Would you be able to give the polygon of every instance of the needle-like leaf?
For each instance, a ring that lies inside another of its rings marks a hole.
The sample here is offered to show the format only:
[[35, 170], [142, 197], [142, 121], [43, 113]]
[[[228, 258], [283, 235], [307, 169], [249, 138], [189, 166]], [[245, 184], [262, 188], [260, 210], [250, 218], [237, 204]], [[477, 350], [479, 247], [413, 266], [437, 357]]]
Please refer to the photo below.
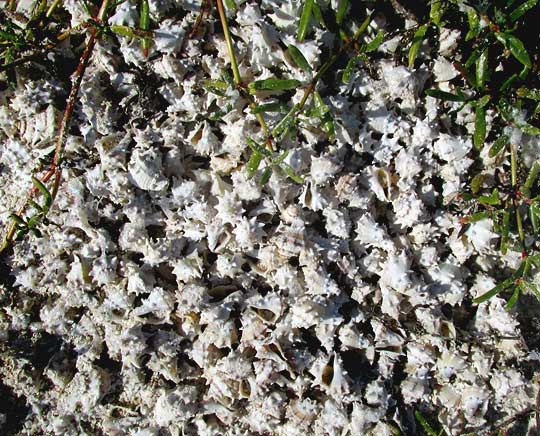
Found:
[[312, 71], [312, 70], [308, 62], [305, 57], [299, 49], [295, 46], [291, 44], [288, 45], [287, 51], [294, 62], [299, 68], [306, 72], [308, 72]]
[[423, 41], [428, 28], [428, 24], [424, 24], [418, 28], [413, 37], [411, 46], [409, 50], [408, 59], [408, 63], [409, 69], [414, 68], [415, 61], [418, 54], [418, 52]]
[[529, 10], [536, 6], [538, 2], [538, 0], [528, 0], [523, 3], [510, 13], [509, 18], [511, 22], [515, 22], [516, 21], [520, 18]]
[[341, 25], [348, 10], [350, 5], [350, 1], [348, 0], [340, 0], [338, 8], [336, 14], [336, 24]]
[[489, 72], [488, 57], [488, 50], [486, 47], [482, 52], [476, 61], [476, 87], [479, 89], [484, 89], [486, 83], [488, 79]]
[[479, 304], [486, 301], [496, 295], [500, 292], [510, 287], [514, 283], [514, 279], [511, 277], [501, 282], [487, 292], [476, 298], [472, 300], [475, 304]]
[[301, 15], [300, 20], [298, 27], [297, 39], [300, 43], [304, 40], [307, 34], [308, 28], [312, 14], [312, 11], [314, 0], [305, 0]]
[[250, 83], [248, 86], [250, 92], [254, 93], [257, 91], [277, 91], [292, 90], [297, 88], [301, 83], [301, 82], [295, 79], [280, 79], [272, 78], [270, 79], [258, 80]]
[[489, 151], [489, 156], [492, 157], [496, 156], [508, 143], [510, 138], [506, 135], [501, 135], [493, 144]]
[[483, 148], [486, 136], [486, 113], [485, 109], [481, 106], [477, 104], [475, 112], [475, 128], [473, 136], [473, 142], [474, 146], [477, 150], [481, 150]]

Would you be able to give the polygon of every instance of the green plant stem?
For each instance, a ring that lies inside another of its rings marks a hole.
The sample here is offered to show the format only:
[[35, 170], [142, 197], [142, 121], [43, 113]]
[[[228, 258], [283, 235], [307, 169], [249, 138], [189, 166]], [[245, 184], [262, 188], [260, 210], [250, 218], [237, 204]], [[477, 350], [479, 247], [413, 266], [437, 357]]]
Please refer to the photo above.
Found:
[[217, 6], [223, 30], [229, 53], [234, 80], [236, 84], [240, 86], [242, 83], [240, 74], [234, 50], [233, 42], [230, 34], [227, 20], [222, 0], [217, 0]]
[[72, 28], [68, 29], [57, 36], [55, 41], [46, 45], [43, 47], [35, 47], [36, 51], [20, 58], [8, 64], [0, 65], [0, 73], [10, 68], [12, 68], [30, 61], [39, 57], [47, 53], [57, 47], [58, 44], [68, 38], [69, 36], [85, 27], [89, 27], [86, 23], [82, 23]]
[[525, 247], [525, 239], [522, 221], [521, 214], [518, 203], [516, 200], [517, 191], [518, 187], [518, 173], [517, 152], [514, 144], [510, 144], [511, 162], [511, 180], [513, 195], [513, 199], [512, 199], [516, 217], [516, 224], [520, 241], [522, 248], [522, 252], [526, 254]]
[[510, 143], [511, 161], [511, 180], [512, 188], [515, 189], [517, 188], [517, 153], [514, 145]]
[[[62, 161], [66, 135], [71, 119], [76, 98], [79, 90], [94, 47], [98, 38], [99, 30], [95, 27], [91, 29], [91, 33], [88, 41], [72, 79], [73, 83], [69, 94], [63, 116], [61, 121], [60, 130], [57, 138], [53, 160], [48, 170], [40, 180], [44, 184], [54, 177], [53, 184], [53, 188], [51, 192], [52, 202], [55, 199], [60, 185], [61, 177], [61, 170], [60, 165]], [[13, 221], [9, 228], [3, 243], [0, 249], [0, 253], [6, 249], [12, 241], [16, 230], [16, 225]], [[96, 21], [100, 23], [104, 21], [109, 7], [110, 0], [103, 0], [97, 16]], [[34, 186], [28, 193], [25, 202], [17, 212], [17, 216], [22, 216], [29, 202], [38, 192], [38, 188]]]
[[337, 60], [342, 53], [350, 48], [350, 47], [355, 45], [360, 37], [363, 33], [365, 29], [364, 25], [360, 27], [355, 33], [352, 38], [348, 39], [345, 44], [341, 46], [339, 50], [330, 57], [321, 67], [311, 81], [306, 89], [302, 98], [300, 102], [296, 108], [295, 114], [301, 111], [304, 107], [313, 91], [314, 91], [317, 84], [320, 79], [326, 72]]
[[60, 3], [63, 0], [54, 0], [50, 7], [48, 9], [45, 15], [48, 19], [50, 17], [56, 8]]
[[[216, 0], [218, 11], [229, 53], [234, 81], [237, 86], [249, 103], [250, 108], [253, 109], [257, 107], [254, 99], [250, 94], [245, 92], [245, 87], [242, 81], [237, 62], [234, 50], [233, 42], [230, 34], [227, 20], [222, 0]], [[272, 152], [274, 148], [271, 141], [267, 125], [261, 113], [256, 113], [255, 115], [267, 139], [266, 142], [267, 146]]]
[[190, 38], [190, 39], [194, 37], [198, 30], [203, 20], [204, 16], [207, 12], [209, 7], [209, 2], [212, 0], [202, 0], [201, 8], [198, 15], [196, 20], [188, 37]]

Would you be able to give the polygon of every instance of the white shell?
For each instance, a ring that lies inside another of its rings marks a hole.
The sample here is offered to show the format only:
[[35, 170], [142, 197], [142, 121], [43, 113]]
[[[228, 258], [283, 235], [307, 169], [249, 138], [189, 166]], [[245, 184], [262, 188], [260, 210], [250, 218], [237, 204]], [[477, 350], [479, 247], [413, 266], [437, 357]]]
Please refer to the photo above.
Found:
[[163, 191], [168, 185], [168, 180], [162, 175], [162, 163], [161, 156], [154, 148], [145, 150], [138, 148], [134, 150], [129, 162], [128, 167], [129, 174], [134, 184], [141, 189], [149, 191]]

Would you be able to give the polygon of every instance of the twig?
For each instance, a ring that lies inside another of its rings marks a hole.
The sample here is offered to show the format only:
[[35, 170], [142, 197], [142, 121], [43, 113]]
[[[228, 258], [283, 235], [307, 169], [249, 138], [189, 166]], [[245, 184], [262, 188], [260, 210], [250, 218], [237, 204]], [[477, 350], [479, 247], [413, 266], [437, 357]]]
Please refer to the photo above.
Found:
[[[61, 167], [66, 135], [71, 119], [76, 98], [78, 94], [86, 68], [87, 68], [92, 52], [97, 40], [99, 29], [93, 27], [88, 42], [82, 54], [78, 65], [73, 77], [73, 81], [61, 122], [59, 134], [57, 138], [53, 160], [48, 170], [40, 180], [44, 184], [54, 177], [51, 195], [53, 202], [56, 197], [60, 185], [61, 177]], [[3, 243], [0, 249], [0, 253], [8, 247], [13, 239], [16, 229], [16, 225], [13, 221], [9, 228]], [[35, 186], [29, 190], [25, 202], [17, 212], [19, 216], [23, 214], [29, 202], [38, 193], [38, 188]], [[103, 0], [97, 16], [95, 20], [100, 23], [104, 20], [107, 12], [110, 0]]]
[[16, 10], [17, 2], [16, 0], [9, 0], [8, 5], [8, 10], [12, 12], [14, 12]]
[[500, 430], [506, 427], [516, 421], [528, 415], [529, 415], [535, 411], [535, 409], [531, 407], [531, 408], [526, 409], [505, 420], [504, 420], [496, 425], [494, 429], [488, 433], [487, 432], [487, 436], [495, 436], [499, 434]]
[[38, 46], [31, 47], [30, 50], [36, 50], [12, 62], [7, 64], [0, 65], [0, 73], [6, 70], [20, 65], [42, 56], [57, 47], [59, 43], [63, 41], [69, 37], [69, 36], [85, 27], [91, 27], [86, 23], [82, 23], [59, 34], [54, 42], [51, 42], [42, 47]]
[[191, 31], [188, 36], [189, 39], [191, 39], [196, 35], [203, 20], [205, 15], [211, 7], [211, 4], [212, 0], [202, 0], [202, 3], [200, 11], [194, 24]]

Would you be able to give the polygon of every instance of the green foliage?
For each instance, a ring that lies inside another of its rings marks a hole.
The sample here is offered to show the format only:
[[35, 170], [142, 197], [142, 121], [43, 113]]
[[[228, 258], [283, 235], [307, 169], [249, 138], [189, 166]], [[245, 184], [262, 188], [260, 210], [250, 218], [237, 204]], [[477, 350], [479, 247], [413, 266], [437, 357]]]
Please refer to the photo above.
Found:
[[296, 120], [295, 117], [297, 113], [299, 106], [295, 104], [289, 111], [279, 122], [272, 131], [272, 136], [279, 141], [282, 140], [286, 133]]
[[[148, 31], [150, 24], [150, 16], [149, 5], [148, 0], [141, 0], [140, 9], [140, 16], [139, 25], [140, 29], [144, 31]], [[148, 56], [151, 40], [151, 39], [146, 37], [142, 39], [141, 46], [145, 56]]]
[[431, 1], [430, 12], [430, 20], [434, 25], [439, 26], [441, 23], [442, 17], [444, 13], [444, 11], [446, 7], [446, 3], [442, 0], [433, 0]]
[[287, 51], [290, 56], [293, 60], [296, 65], [301, 69], [306, 72], [311, 72], [312, 70], [308, 62], [300, 50], [295, 46], [291, 44], [287, 47]]
[[487, 132], [486, 117], [486, 113], [484, 107], [477, 103], [475, 114], [475, 128], [473, 138], [473, 143], [476, 149], [479, 150], [483, 147], [486, 137]]
[[[450, 108], [449, 115], [453, 116], [465, 108], [472, 110], [475, 117], [471, 138], [474, 145], [473, 158], [481, 153], [486, 144], [491, 144], [488, 155], [501, 165], [501, 174], [507, 174], [510, 160], [512, 177], [489, 177], [476, 167], [463, 198], [473, 206], [463, 221], [464, 228], [477, 221], [491, 219], [500, 237], [500, 252], [515, 251], [522, 252], [523, 262], [508, 278], [474, 301], [480, 303], [501, 292], [510, 292], [508, 307], [513, 306], [522, 292], [540, 294], [529, 278], [539, 267], [540, 194], [538, 183], [540, 164], [535, 163], [526, 175], [519, 163], [516, 148], [520, 144], [510, 144], [507, 127], [517, 128], [527, 134], [540, 135], [540, 85], [537, 78], [537, 45], [533, 46], [523, 30], [529, 13], [538, 5], [538, 0], [463, 2], [455, 0], [430, 0], [417, 25], [409, 29], [400, 29], [407, 64], [411, 70], [420, 63], [420, 48], [436, 49], [433, 39], [444, 28], [464, 30], [458, 44], [454, 64], [460, 75], [450, 83], [455, 88], [432, 88], [425, 91], [426, 95], [437, 99]], [[326, 88], [317, 86], [321, 77], [333, 74], [336, 64], [342, 68], [341, 82], [352, 83], [356, 69], [369, 67], [372, 56], [385, 56], [376, 52], [386, 38], [394, 38], [380, 29], [375, 35], [368, 29], [372, 19], [371, 14], [358, 21], [356, 1], [342, 0], [332, 3], [307, 0], [301, 1], [296, 36], [300, 43], [309, 35], [311, 25], [323, 27], [334, 39], [318, 71], [314, 71], [301, 50], [302, 44], [286, 44], [288, 59], [309, 76], [308, 82], [276, 77], [246, 83], [241, 80], [222, 0], [216, 0], [230, 56], [232, 76], [226, 69], [220, 79], [200, 82], [199, 88], [223, 98], [231, 88], [237, 90], [246, 101], [261, 127], [261, 136], [259, 140], [246, 139], [250, 150], [245, 167], [248, 177], [255, 178], [264, 185], [276, 171], [296, 183], [303, 183], [302, 177], [285, 161], [289, 153], [281, 147], [286, 137], [294, 140], [299, 133], [298, 126], [307, 127], [330, 142], [335, 139], [336, 127], [328, 102], [320, 94]], [[41, 1], [36, 2], [33, 14], [25, 25], [17, 24], [8, 13], [0, 12], [0, 58], [11, 82], [15, 83], [14, 63], [24, 61], [27, 52], [43, 54], [59, 42], [63, 33], [80, 33], [87, 29], [99, 38], [108, 35], [139, 39], [144, 54], [148, 56], [153, 34], [148, 0], [138, 0], [139, 18], [137, 28], [107, 24], [107, 18], [119, 3], [111, 5], [102, 19], [91, 18], [78, 29], [69, 29], [63, 18], [61, 0]], [[39, 229], [52, 205], [58, 186], [33, 178], [34, 192], [40, 199], [29, 199], [23, 212], [12, 213], [10, 218], [18, 238], [30, 233], [41, 234]], [[219, 120], [235, 106], [216, 98], [210, 103], [208, 119]], [[305, 93], [300, 102], [293, 104], [285, 98], [301, 87]], [[416, 416], [426, 432], [438, 435], [418, 412]], [[235, 0], [224, 0], [229, 11], [237, 8]], [[84, 2], [89, 12], [95, 11], [94, 5]], [[270, 100], [260, 100], [267, 94], [275, 94]], [[264, 117], [273, 114], [268, 124]]]
[[[505, 255], [509, 249], [521, 252], [522, 261], [518, 269], [514, 271], [511, 275], [484, 294], [474, 300], [475, 303], [481, 303], [503, 291], [512, 291], [511, 297], [507, 304], [507, 308], [512, 308], [521, 292], [531, 290], [536, 296], [537, 290], [534, 284], [530, 282], [529, 277], [540, 265], [540, 253], [525, 235], [531, 235], [533, 243], [538, 240], [540, 227], [540, 188], [538, 183], [540, 174], [540, 163], [535, 161], [521, 184], [517, 159], [517, 153], [512, 145], [510, 148], [511, 171], [512, 175], [511, 186], [506, 188], [504, 194], [496, 188], [482, 187], [483, 175], [476, 175], [471, 182], [471, 194], [464, 198], [476, 201], [484, 210], [478, 213], [474, 220], [472, 215], [467, 217], [463, 220], [465, 225], [476, 220], [481, 212], [480, 219], [492, 219], [496, 230], [500, 232], [500, 252]], [[502, 137], [492, 148], [489, 153], [496, 156], [505, 146], [508, 142], [508, 137]], [[489, 193], [481, 193], [490, 189]]]
[[260, 165], [263, 160], [266, 162], [266, 166], [263, 171], [259, 180], [259, 184], [265, 184], [269, 179], [273, 171], [280, 170], [292, 180], [297, 183], [303, 183], [303, 178], [297, 174], [291, 166], [284, 162], [284, 161], [288, 155], [288, 151], [285, 151], [280, 154], [273, 153], [252, 139], [247, 137], [247, 142], [252, 151], [251, 157], [246, 165], [246, 168], [249, 178], [252, 178], [258, 170]]
[[[42, 233], [37, 227], [42, 223], [47, 223], [46, 217], [52, 205], [61, 180], [61, 172], [59, 165], [62, 161], [64, 142], [81, 82], [96, 42], [105, 35], [119, 35], [125, 37], [142, 39], [142, 47], [146, 55], [153, 34], [149, 30], [150, 22], [148, 0], [141, 0], [139, 30], [124, 26], [107, 24], [108, 19], [120, 2], [114, 4], [109, 0], [103, 0], [99, 9], [95, 9], [86, 2], [82, 2], [89, 15], [88, 20], [75, 28], [69, 28], [68, 15], [63, 13], [60, 0], [54, 0], [49, 7], [46, 0], [38, 0], [29, 18], [14, 12], [15, 7], [0, 11], [0, 72], [5, 71], [7, 82], [16, 87], [15, 67], [24, 63], [42, 58], [47, 52], [55, 49], [58, 44], [74, 34], [89, 30], [90, 36], [72, 76], [73, 82], [64, 112], [62, 126], [58, 134], [51, 165], [42, 180], [32, 176], [34, 187], [27, 195], [27, 199], [20, 210], [10, 214], [11, 223], [0, 248], [0, 252], [7, 248], [14, 239], [19, 240], [30, 232], [39, 237]], [[33, 199], [38, 194], [44, 201], [40, 204]], [[14, 18], [25, 24], [20, 25], [16, 23]], [[92, 15], [95, 10], [99, 10], [96, 16]], [[47, 183], [53, 184], [49, 191]], [[52, 183], [48, 180], [52, 178]]]
[[340, 0], [338, 8], [336, 14], [336, 23], [341, 26], [350, 6], [350, 0]]
[[270, 79], [258, 80], [253, 82], [248, 85], [248, 88], [251, 93], [255, 93], [257, 91], [278, 91], [293, 90], [297, 88], [301, 83], [301, 82], [295, 79], [280, 79], [272, 78]]
[[[471, 175], [468, 192], [462, 193], [463, 199], [472, 203], [473, 212], [463, 219], [464, 226], [461, 233], [473, 222], [490, 218], [500, 236], [500, 249], [502, 256], [510, 250], [521, 252], [523, 259], [521, 266], [508, 277], [474, 302], [480, 303], [503, 291], [511, 292], [507, 307], [512, 307], [522, 292], [527, 290], [538, 294], [528, 277], [537, 267], [536, 258], [540, 249], [538, 242], [540, 218], [540, 200], [538, 186], [539, 164], [535, 162], [526, 178], [522, 173], [517, 150], [518, 144], [511, 144], [509, 135], [500, 133], [509, 127], [516, 128], [529, 135], [540, 135], [537, 117], [540, 113], [540, 91], [530, 83], [538, 83], [538, 74], [533, 72], [533, 50], [537, 48], [531, 40], [523, 38], [526, 32], [522, 29], [529, 11], [538, 6], [538, 1], [517, 1], [471, 2], [463, 3], [461, 9], [454, 6], [456, 2], [443, 0], [439, 2], [432, 2], [428, 22], [419, 26], [414, 35], [409, 50], [409, 68], [414, 66], [418, 51], [430, 28], [437, 33], [437, 28], [444, 20], [445, 26], [468, 29], [464, 39], [458, 42], [457, 54], [465, 61], [461, 64], [454, 62], [463, 84], [455, 84], [455, 92], [433, 88], [426, 90], [426, 95], [439, 99], [454, 107], [450, 114], [454, 114], [469, 106], [473, 111], [475, 116], [472, 140], [475, 150], [480, 152], [493, 134], [497, 134], [488, 152], [488, 157], [496, 158], [501, 166], [510, 160], [511, 181], [506, 177], [488, 178], [480, 171]], [[503, 168], [503, 173], [508, 173], [508, 168]], [[492, 120], [488, 125], [488, 113]]]
[[445, 434], [443, 429], [442, 429], [438, 432], [433, 429], [433, 428], [418, 410], [416, 410], [415, 413], [415, 417], [422, 427], [425, 432], [430, 436], [441, 436]]
[[36, 237], [41, 237], [42, 234], [38, 227], [42, 222], [46, 222], [46, 216], [52, 204], [53, 200], [51, 193], [41, 181], [35, 177], [31, 177], [34, 185], [43, 198], [43, 202], [40, 206], [35, 200], [30, 200], [29, 203], [32, 208], [34, 213], [27, 217], [24, 217], [16, 213], [12, 213], [8, 216], [13, 222], [15, 226], [15, 239], [20, 240], [29, 232], [33, 233]]
[[409, 50], [408, 61], [408, 65], [410, 69], [414, 68], [415, 61], [418, 54], [418, 52], [423, 41], [427, 31], [429, 27], [427, 23], [418, 28], [413, 37], [411, 46]]
[[304, 3], [298, 27], [297, 38], [298, 41], [301, 42], [304, 40], [307, 34], [309, 25], [311, 19], [313, 6], [316, 0], [305, 0]]
[[318, 92], [314, 92], [314, 107], [310, 110], [306, 111], [306, 115], [314, 117], [319, 118], [321, 127], [330, 140], [333, 140], [335, 135], [335, 128], [333, 119], [331, 114], [330, 109], [326, 104]]

